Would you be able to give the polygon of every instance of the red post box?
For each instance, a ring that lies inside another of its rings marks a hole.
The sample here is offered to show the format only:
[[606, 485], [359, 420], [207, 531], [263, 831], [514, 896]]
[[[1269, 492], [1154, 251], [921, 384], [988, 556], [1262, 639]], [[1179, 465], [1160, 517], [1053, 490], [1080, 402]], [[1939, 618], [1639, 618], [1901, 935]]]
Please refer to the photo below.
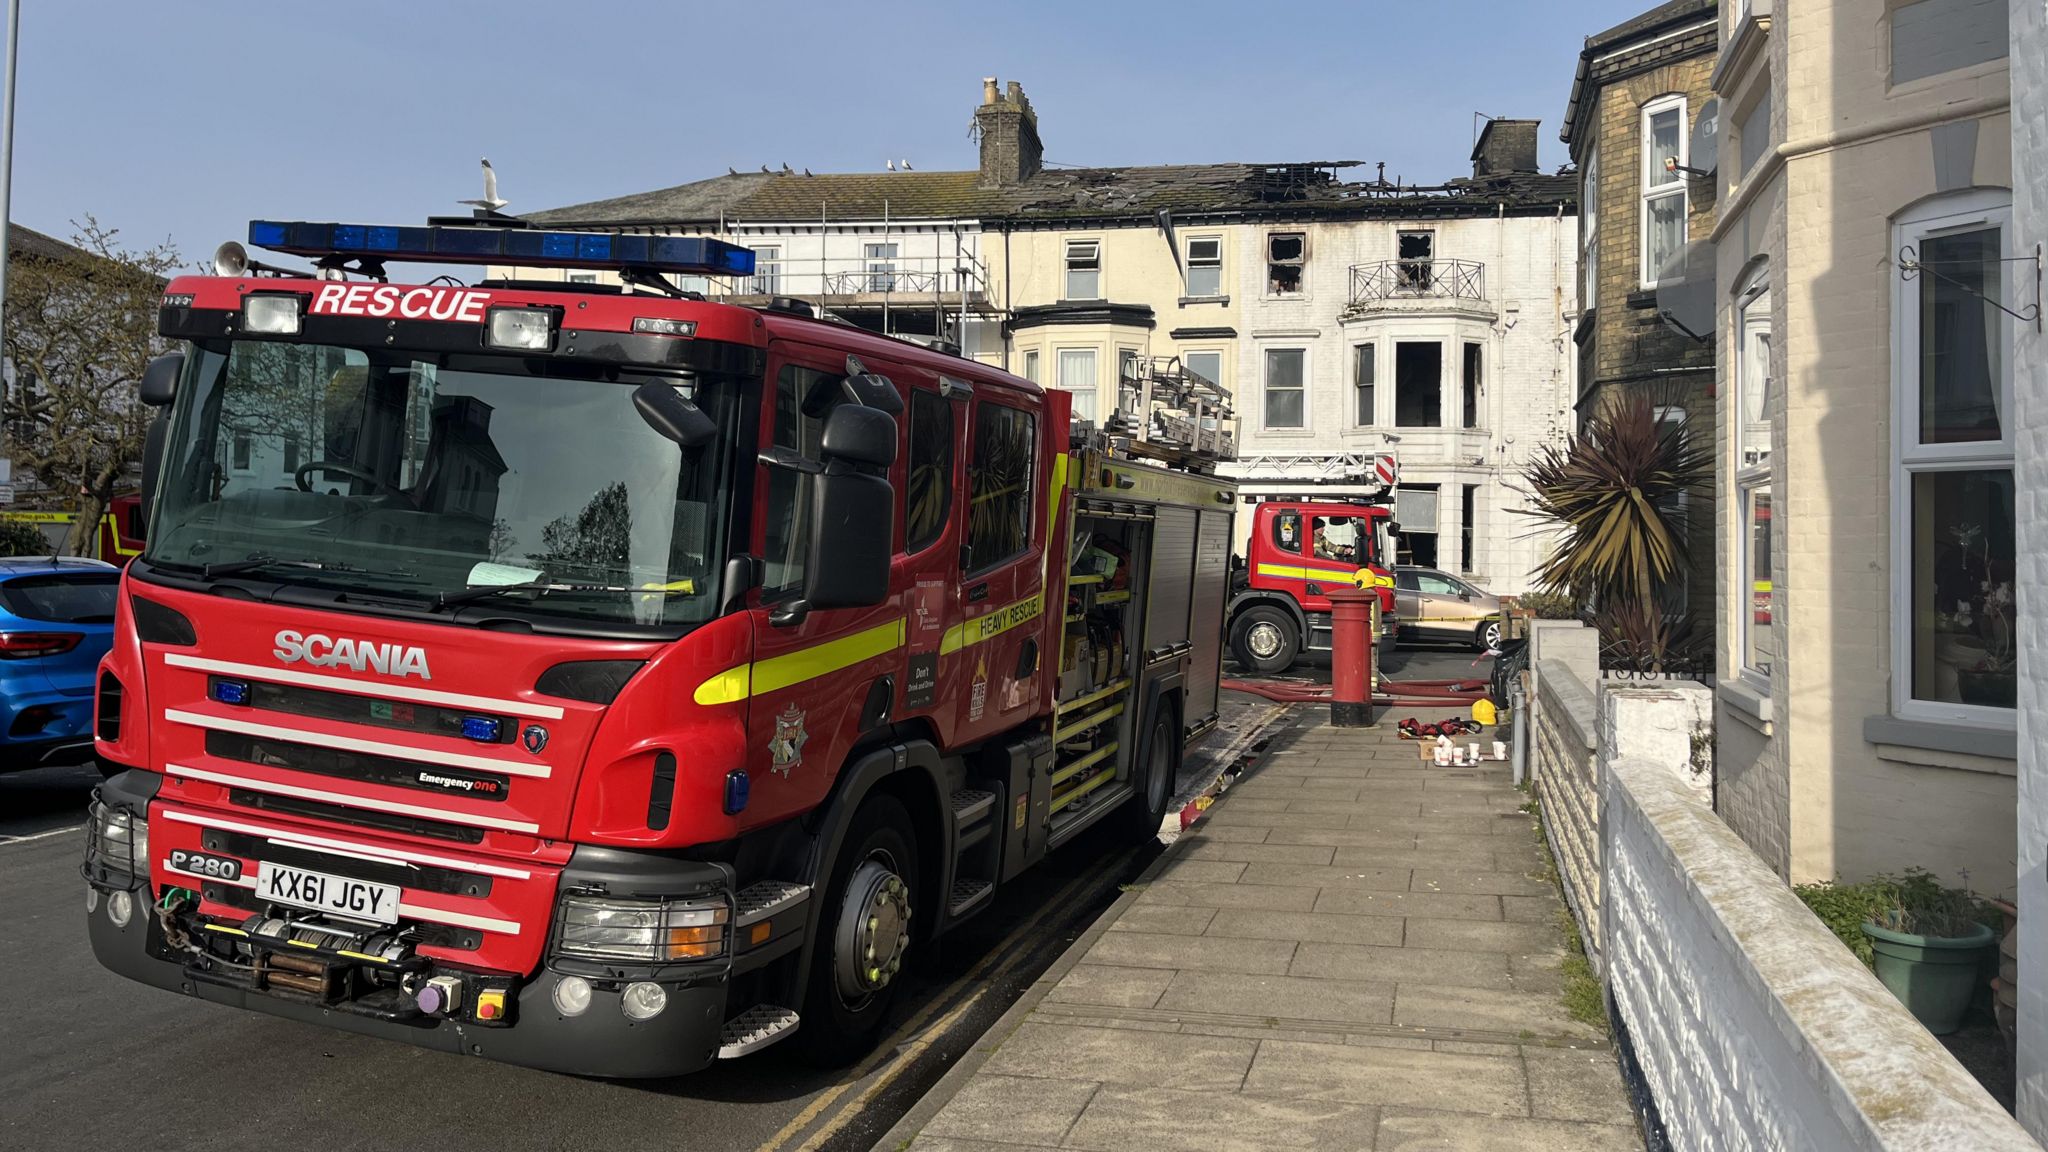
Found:
[[1332, 675], [1331, 724], [1338, 727], [1369, 727], [1373, 725], [1372, 696], [1374, 685], [1372, 650], [1372, 611], [1378, 600], [1377, 591], [1344, 586], [1327, 593], [1332, 605]]

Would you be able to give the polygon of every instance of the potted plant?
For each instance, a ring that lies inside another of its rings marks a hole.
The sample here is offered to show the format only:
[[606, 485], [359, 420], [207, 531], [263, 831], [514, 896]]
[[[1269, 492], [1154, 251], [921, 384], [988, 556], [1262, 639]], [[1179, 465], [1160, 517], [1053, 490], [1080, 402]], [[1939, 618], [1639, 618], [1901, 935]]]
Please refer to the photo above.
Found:
[[1869, 939], [1877, 976], [1932, 1034], [1945, 1035], [1958, 1030], [1980, 984], [1980, 969], [1997, 936], [1987, 922], [1987, 907], [1967, 890], [1942, 886], [1929, 872], [1914, 869], [1897, 878], [1884, 878], [1873, 915], [1860, 926]]
[[2013, 589], [2011, 583], [1985, 581], [1981, 598], [1983, 643], [1981, 656], [1973, 663], [1956, 671], [1958, 693], [1963, 703], [2012, 709], [2016, 704], [2016, 662]]

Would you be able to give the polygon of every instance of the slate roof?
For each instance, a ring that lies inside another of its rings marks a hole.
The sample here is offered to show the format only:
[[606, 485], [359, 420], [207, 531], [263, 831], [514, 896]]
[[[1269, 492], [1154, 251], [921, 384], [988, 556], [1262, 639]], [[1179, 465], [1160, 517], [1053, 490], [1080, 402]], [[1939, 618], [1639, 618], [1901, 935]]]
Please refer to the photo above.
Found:
[[88, 258], [90, 254], [72, 245], [20, 225], [9, 223], [8, 228], [10, 258], [17, 255], [50, 259]]
[[1525, 172], [1420, 189], [1342, 181], [1338, 173], [1349, 161], [1277, 164], [1236, 163], [1045, 170], [1010, 186], [984, 188], [976, 171], [889, 172], [794, 175], [747, 173], [715, 177], [670, 188], [527, 214], [527, 220], [557, 226], [649, 227], [718, 222], [880, 221], [886, 212], [892, 219], [956, 219], [998, 221], [1021, 227], [1088, 220], [1151, 219], [1163, 208], [1182, 218], [1243, 215], [1280, 217], [1450, 215], [1492, 212], [1504, 201], [1511, 210], [1575, 206], [1576, 182], [1571, 178]]

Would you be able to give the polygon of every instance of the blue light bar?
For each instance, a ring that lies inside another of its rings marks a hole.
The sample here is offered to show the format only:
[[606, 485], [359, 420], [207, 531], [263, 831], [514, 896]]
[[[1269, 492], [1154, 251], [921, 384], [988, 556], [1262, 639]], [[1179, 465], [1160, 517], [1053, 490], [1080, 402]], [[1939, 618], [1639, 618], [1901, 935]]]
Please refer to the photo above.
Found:
[[496, 718], [473, 716], [464, 716], [461, 722], [461, 729], [464, 737], [474, 741], [495, 742], [499, 739], [501, 731], [500, 721]]
[[707, 237], [658, 236], [605, 232], [561, 232], [522, 228], [451, 226], [400, 227], [308, 222], [251, 221], [248, 234], [250, 246], [317, 259], [332, 257], [448, 264], [489, 264], [618, 269], [628, 268], [719, 277], [752, 276], [756, 265], [753, 250]]
[[247, 704], [249, 699], [250, 686], [246, 681], [216, 679], [211, 686], [211, 697], [221, 703], [237, 706]]

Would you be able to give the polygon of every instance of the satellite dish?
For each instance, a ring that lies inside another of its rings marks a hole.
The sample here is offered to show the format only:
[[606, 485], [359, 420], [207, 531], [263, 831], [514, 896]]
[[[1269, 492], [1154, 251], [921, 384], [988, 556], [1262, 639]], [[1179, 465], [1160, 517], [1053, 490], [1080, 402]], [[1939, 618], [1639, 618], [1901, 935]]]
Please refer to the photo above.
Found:
[[1711, 240], [1694, 240], [1667, 258], [1659, 268], [1655, 291], [1657, 312], [1666, 325], [1695, 341], [1704, 342], [1710, 339], [1714, 327], [1716, 258]]
[[1710, 98], [1701, 107], [1695, 119], [1689, 145], [1689, 155], [1691, 166], [1702, 179], [1710, 178], [1716, 171], [1718, 159], [1718, 136], [1719, 100]]

